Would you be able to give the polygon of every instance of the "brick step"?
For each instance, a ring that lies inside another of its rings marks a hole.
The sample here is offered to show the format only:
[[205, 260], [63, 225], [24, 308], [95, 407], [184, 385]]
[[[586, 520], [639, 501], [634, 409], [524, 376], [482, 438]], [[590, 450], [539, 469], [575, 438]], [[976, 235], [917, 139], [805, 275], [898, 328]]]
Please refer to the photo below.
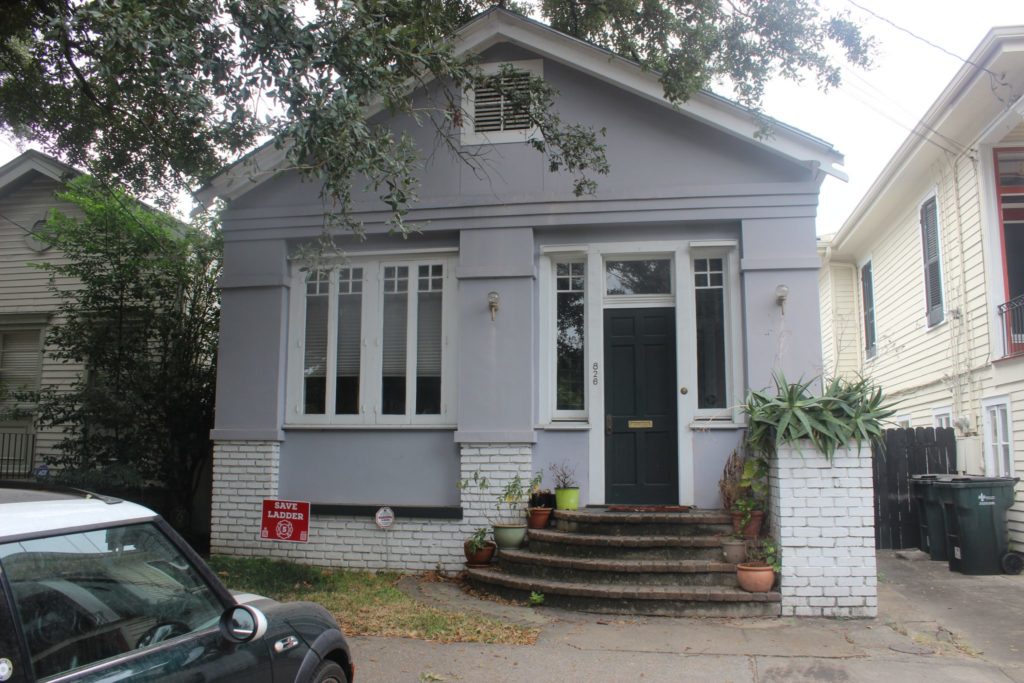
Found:
[[633, 584], [677, 586], [736, 586], [735, 565], [720, 561], [700, 560], [628, 560], [601, 558], [577, 558], [535, 553], [527, 550], [502, 550], [499, 555], [499, 564], [502, 571], [519, 576], [563, 581], [621, 585]]
[[658, 535], [703, 536], [732, 533], [731, 515], [721, 510], [708, 510], [681, 512], [615, 512], [600, 508], [586, 508], [578, 511], [555, 510], [553, 514], [556, 528], [560, 531], [600, 535], [625, 535], [629, 536], [645, 534]]
[[632, 535], [585, 534], [551, 530], [528, 530], [529, 548], [533, 553], [550, 555], [631, 560], [687, 560], [721, 560], [721, 536]]
[[513, 599], [526, 600], [533, 593], [543, 593], [544, 605], [593, 612], [615, 614], [635, 614], [669, 616], [779, 616], [781, 598], [778, 592], [762, 593], [748, 593], [738, 588], [723, 586], [656, 586], [639, 584], [613, 585], [545, 579], [517, 576], [503, 571], [499, 568], [467, 569], [467, 577], [475, 587]]

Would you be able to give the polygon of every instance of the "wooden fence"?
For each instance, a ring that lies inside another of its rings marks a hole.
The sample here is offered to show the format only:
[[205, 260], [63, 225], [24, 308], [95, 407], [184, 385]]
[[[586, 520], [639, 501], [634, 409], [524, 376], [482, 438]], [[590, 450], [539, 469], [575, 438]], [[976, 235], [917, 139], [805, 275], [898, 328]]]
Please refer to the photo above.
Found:
[[956, 450], [955, 431], [950, 428], [918, 428], [914, 429], [891, 429], [885, 431], [884, 450], [877, 444], [872, 447], [875, 501], [875, 533], [877, 549], [899, 549], [917, 547], [919, 542], [919, 521], [910, 485], [910, 476], [917, 474], [944, 474], [956, 472]]

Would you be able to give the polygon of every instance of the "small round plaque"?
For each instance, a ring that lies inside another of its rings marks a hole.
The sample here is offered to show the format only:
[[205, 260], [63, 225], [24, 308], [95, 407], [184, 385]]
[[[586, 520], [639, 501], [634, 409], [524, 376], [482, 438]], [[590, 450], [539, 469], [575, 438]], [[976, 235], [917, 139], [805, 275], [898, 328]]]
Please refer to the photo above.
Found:
[[395, 512], [389, 507], [386, 506], [379, 508], [375, 514], [375, 524], [381, 529], [387, 530], [393, 526], [395, 521]]

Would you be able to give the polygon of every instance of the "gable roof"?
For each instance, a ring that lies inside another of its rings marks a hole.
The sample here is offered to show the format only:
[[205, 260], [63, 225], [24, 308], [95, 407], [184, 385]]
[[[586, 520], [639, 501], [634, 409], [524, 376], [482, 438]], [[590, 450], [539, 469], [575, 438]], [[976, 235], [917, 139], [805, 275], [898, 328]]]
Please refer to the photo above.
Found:
[[28, 150], [0, 168], [0, 194], [4, 193], [11, 187], [23, 179], [27, 174], [38, 173], [51, 178], [59, 182], [63, 182], [70, 177], [81, 175], [77, 169], [43, 153], [33, 150]]
[[[760, 139], [755, 136], [760, 128], [753, 111], [712, 93], [703, 91], [694, 94], [687, 102], [675, 104], [667, 100], [657, 74], [608, 50], [564, 34], [542, 23], [493, 5], [459, 29], [455, 39], [455, 54], [477, 54], [498, 43], [512, 43], [553, 61], [561, 63], [645, 99], [679, 112], [790, 160], [821, 170], [845, 181], [848, 177], [840, 168], [844, 158], [830, 144], [795, 128], [771, 119], [772, 135]], [[286, 148], [271, 141], [228, 166], [194, 194], [198, 201], [207, 205], [216, 198], [233, 199], [246, 193], [285, 168]], [[367, 116], [371, 116], [382, 109], [379, 105], [368, 109]]]
[[[874, 231], [888, 225], [885, 219], [891, 212], [905, 208], [908, 194], [916, 199], [921, 192], [909, 186], [932, 177], [931, 167], [946, 155], [959, 157], [972, 151], [976, 145], [997, 142], [1024, 119], [1024, 37], [1024, 25], [992, 28], [910, 133], [858, 203], [831, 241], [830, 246], [835, 250], [846, 249], [855, 250], [864, 245]], [[996, 76], [1005, 81], [1009, 86], [997, 86]], [[898, 191], [906, 186], [907, 192]]]

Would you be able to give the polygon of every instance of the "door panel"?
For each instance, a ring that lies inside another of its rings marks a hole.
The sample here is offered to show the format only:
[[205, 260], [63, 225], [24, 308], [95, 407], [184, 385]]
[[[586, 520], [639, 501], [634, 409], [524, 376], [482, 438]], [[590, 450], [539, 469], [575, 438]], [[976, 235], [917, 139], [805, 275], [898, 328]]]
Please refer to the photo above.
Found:
[[608, 380], [605, 386], [606, 419], [605, 423], [606, 499], [607, 503], [646, 504], [678, 504], [678, 454], [677, 450], [675, 312], [673, 308], [642, 308], [638, 309], [609, 309], [604, 312], [605, 342], [605, 360]]

